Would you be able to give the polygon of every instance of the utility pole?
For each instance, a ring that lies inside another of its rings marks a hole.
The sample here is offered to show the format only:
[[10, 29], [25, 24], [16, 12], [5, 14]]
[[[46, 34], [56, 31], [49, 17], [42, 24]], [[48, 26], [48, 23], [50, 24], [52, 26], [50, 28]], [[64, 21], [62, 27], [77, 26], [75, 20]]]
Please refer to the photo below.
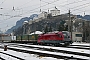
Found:
[[72, 18], [71, 21], [71, 41], [72, 39], [72, 33], [73, 25], [72, 27], [73, 23], [72, 25]]
[[[72, 20], [70, 15], [71, 15], [70, 13], [71, 13], [69, 9], [69, 24], [68, 24], [68, 31], [71, 32], [71, 40], [72, 40]], [[72, 17], [73, 18], [73, 17]], [[71, 23], [71, 24], [70, 24]], [[70, 25], [71, 25], [71, 26]]]
[[70, 14], [70, 9], [68, 15], [69, 13], [69, 17], [68, 26], [68, 32], [70, 32], [70, 19], [71, 21]]

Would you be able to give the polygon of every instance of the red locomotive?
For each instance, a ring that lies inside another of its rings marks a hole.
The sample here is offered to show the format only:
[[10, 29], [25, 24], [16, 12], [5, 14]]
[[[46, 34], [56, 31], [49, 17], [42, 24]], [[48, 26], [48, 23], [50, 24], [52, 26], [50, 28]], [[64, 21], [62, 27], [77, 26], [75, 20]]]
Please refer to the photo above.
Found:
[[38, 40], [38, 44], [47, 44], [58, 45], [62, 44], [67, 45], [71, 44], [73, 42], [69, 39], [67, 39], [65, 38], [63, 33], [62, 32], [58, 32], [56, 33], [51, 33], [43, 34], [39, 35]]

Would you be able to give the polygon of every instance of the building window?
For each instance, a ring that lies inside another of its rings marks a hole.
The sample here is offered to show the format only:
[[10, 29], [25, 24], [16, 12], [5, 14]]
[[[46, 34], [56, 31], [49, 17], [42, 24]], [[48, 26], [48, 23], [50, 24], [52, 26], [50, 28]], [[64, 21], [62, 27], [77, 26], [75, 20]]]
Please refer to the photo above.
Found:
[[82, 37], [82, 34], [76, 34], [76, 37]]

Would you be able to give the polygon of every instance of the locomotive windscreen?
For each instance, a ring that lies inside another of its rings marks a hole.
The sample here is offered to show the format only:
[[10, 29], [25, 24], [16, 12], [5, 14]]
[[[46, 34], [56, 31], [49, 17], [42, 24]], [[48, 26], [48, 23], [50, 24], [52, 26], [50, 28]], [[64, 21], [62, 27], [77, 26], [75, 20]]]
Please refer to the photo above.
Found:
[[62, 32], [64, 36], [64, 38], [68, 38], [68, 33], [66, 32]]

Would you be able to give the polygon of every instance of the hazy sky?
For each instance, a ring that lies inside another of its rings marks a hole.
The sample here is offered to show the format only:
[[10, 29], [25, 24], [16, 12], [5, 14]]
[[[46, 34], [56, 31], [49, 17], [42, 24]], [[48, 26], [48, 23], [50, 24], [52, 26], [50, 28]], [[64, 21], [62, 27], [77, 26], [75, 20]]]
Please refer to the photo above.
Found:
[[0, 0], [0, 28], [3, 32], [4, 31], [13, 26], [17, 23], [15, 22], [19, 20], [23, 17], [28, 17], [32, 14], [36, 14], [34, 13], [38, 14], [41, 13], [40, 10], [41, 8], [41, 11], [48, 11], [48, 8], [50, 10], [54, 9], [55, 6], [59, 9], [61, 14], [68, 13], [69, 8], [70, 9], [72, 14], [78, 15], [81, 14], [79, 15], [84, 15], [84, 12], [89, 15], [90, 13], [90, 0]]

